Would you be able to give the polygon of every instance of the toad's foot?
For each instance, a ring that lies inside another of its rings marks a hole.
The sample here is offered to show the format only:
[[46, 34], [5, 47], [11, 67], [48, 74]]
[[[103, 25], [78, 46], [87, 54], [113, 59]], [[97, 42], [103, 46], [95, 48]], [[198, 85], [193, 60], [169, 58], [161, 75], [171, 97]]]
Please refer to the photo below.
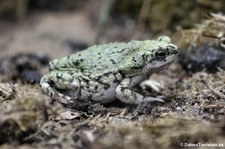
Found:
[[141, 83], [140, 86], [142, 89], [146, 89], [146, 87], [150, 87], [152, 89], [157, 92], [159, 92], [163, 89], [165, 88], [164, 85], [154, 80], [148, 79], [150, 80], [146, 80]]

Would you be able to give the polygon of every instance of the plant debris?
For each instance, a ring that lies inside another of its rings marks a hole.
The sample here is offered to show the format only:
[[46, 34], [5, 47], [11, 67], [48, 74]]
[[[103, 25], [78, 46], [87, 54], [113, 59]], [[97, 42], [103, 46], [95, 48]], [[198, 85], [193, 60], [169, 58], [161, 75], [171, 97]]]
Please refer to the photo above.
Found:
[[[178, 37], [180, 40], [178, 40], [177, 40], [180, 47], [197, 47], [201, 45], [207, 44], [214, 45], [218, 45], [218, 43], [222, 46], [224, 47], [225, 31], [225, 16], [222, 14], [217, 14], [211, 13], [209, 19], [204, 20], [204, 21], [199, 24], [197, 24], [195, 28], [189, 29], [180, 29], [179, 33], [180, 33], [179, 37]], [[180, 38], [180, 34], [181, 35], [181, 39]]]
[[0, 59], [0, 81], [13, 81], [20, 80], [25, 83], [39, 83], [41, 76], [40, 69], [44, 66], [48, 65], [49, 59], [49, 58], [45, 56], [40, 56], [32, 53], [26, 54], [24, 54], [20, 53], [22, 54], [17, 54], [10, 57], [8, 57]]
[[215, 14], [211, 13], [209, 18], [205, 20], [194, 28], [190, 29], [181, 29], [179, 32], [181, 36], [181, 40], [177, 40], [179, 45], [179, 46], [183, 48], [180, 55], [179, 60], [180, 63], [187, 72], [191, 74], [192, 73], [198, 72], [204, 70], [208, 72], [214, 73], [219, 69], [217, 68], [225, 69], [225, 47], [224, 43], [225, 35], [225, 16], [221, 14]]
[[179, 62], [188, 73], [190, 74], [204, 70], [210, 73], [215, 73], [219, 68], [225, 70], [225, 48], [224, 48], [220, 46], [207, 45], [203, 45], [200, 47], [194, 47], [190, 49], [183, 49], [180, 54], [179, 61]]
[[0, 102], [3, 102], [4, 100], [8, 100], [12, 98], [15, 93], [15, 88], [12, 84], [8, 83], [0, 83]]

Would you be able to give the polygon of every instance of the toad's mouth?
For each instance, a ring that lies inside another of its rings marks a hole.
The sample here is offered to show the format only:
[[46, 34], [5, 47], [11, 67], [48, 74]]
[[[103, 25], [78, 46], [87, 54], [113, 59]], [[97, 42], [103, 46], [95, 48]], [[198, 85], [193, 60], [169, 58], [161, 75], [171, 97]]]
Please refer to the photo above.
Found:
[[158, 62], [158, 67], [161, 68], [162, 66], [162, 68], [166, 67], [172, 63], [177, 57], [179, 55], [170, 55], [168, 56], [167, 56], [165, 60], [160, 62]]
[[166, 68], [167, 67], [177, 58], [177, 54], [175, 55], [171, 55], [167, 56], [165, 60], [159, 61], [155, 61], [150, 64], [146, 65], [146, 66], [145, 70], [152, 71], [159, 71]]
[[[170, 55], [169, 57], [168, 55], [165, 61], [164, 65], [168, 65], [172, 63], [177, 57], [179, 55]], [[163, 65], [163, 64], [162, 63], [162, 65]]]
[[157, 60], [159, 61], [156, 60], [149, 63], [142, 68], [137, 71], [135, 71], [132, 73], [131, 73], [128, 75], [127, 76], [143, 75], [146, 75], [160, 71], [166, 68], [175, 60], [178, 55], [179, 54], [175, 54], [167, 56], [165, 60], [159, 60], [161, 61]]

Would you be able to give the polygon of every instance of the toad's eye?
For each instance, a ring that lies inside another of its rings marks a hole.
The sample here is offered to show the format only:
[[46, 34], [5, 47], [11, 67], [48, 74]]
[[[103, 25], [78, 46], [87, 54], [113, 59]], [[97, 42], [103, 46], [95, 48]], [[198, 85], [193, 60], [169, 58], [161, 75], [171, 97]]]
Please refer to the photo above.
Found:
[[167, 55], [167, 54], [166, 50], [160, 50], [156, 52], [155, 55], [156, 59], [161, 60], [165, 60], [165, 59]]

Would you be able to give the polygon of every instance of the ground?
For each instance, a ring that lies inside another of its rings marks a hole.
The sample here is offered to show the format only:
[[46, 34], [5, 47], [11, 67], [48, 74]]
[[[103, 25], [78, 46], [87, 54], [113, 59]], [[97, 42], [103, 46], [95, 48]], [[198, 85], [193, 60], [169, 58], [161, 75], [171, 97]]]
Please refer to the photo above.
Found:
[[147, 103], [139, 105], [127, 104], [116, 101], [108, 105], [104, 105], [87, 101], [78, 101], [76, 106], [72, 109], [67, 108], [60, 104], [51, 100], [48, 96], [43, 93], [38, 83], [41, 76], [47, 72], [47, 63], [49, 59], [58, 58], [72, 53], [94, 43], [95, 33], [89, 17], [86, 13], [82, 12], [67, 13], [63, 12], [59, 13], [46, 12], [42, 14], [32, 14], [30, 18], [16, 26], [10, 23], [2, 22], [0, 26], [1, 33], [0, 38], [0, 56], [1, 60], [0, 93], [0, 148], [6, 149], [17, 148], [88, 148], [96, 149], [111, 148], [127, 148], [131, 149], [142, 148], [184, 148], [193, 146], [201, 148], [220, 148], [225, 147], [225, 90], [224, 86], [225, 78], [225, 73], [222, 69], [212, 73], [202, 70], [191, 74], [184, 70], [177, 59], [167, 70], [152, 75], [150, 78], [162, 83], [164, 87], [159, 93], [147, 88], [144, 92], [155, 96], [160, 96], [165, 99], [165, 103]]

